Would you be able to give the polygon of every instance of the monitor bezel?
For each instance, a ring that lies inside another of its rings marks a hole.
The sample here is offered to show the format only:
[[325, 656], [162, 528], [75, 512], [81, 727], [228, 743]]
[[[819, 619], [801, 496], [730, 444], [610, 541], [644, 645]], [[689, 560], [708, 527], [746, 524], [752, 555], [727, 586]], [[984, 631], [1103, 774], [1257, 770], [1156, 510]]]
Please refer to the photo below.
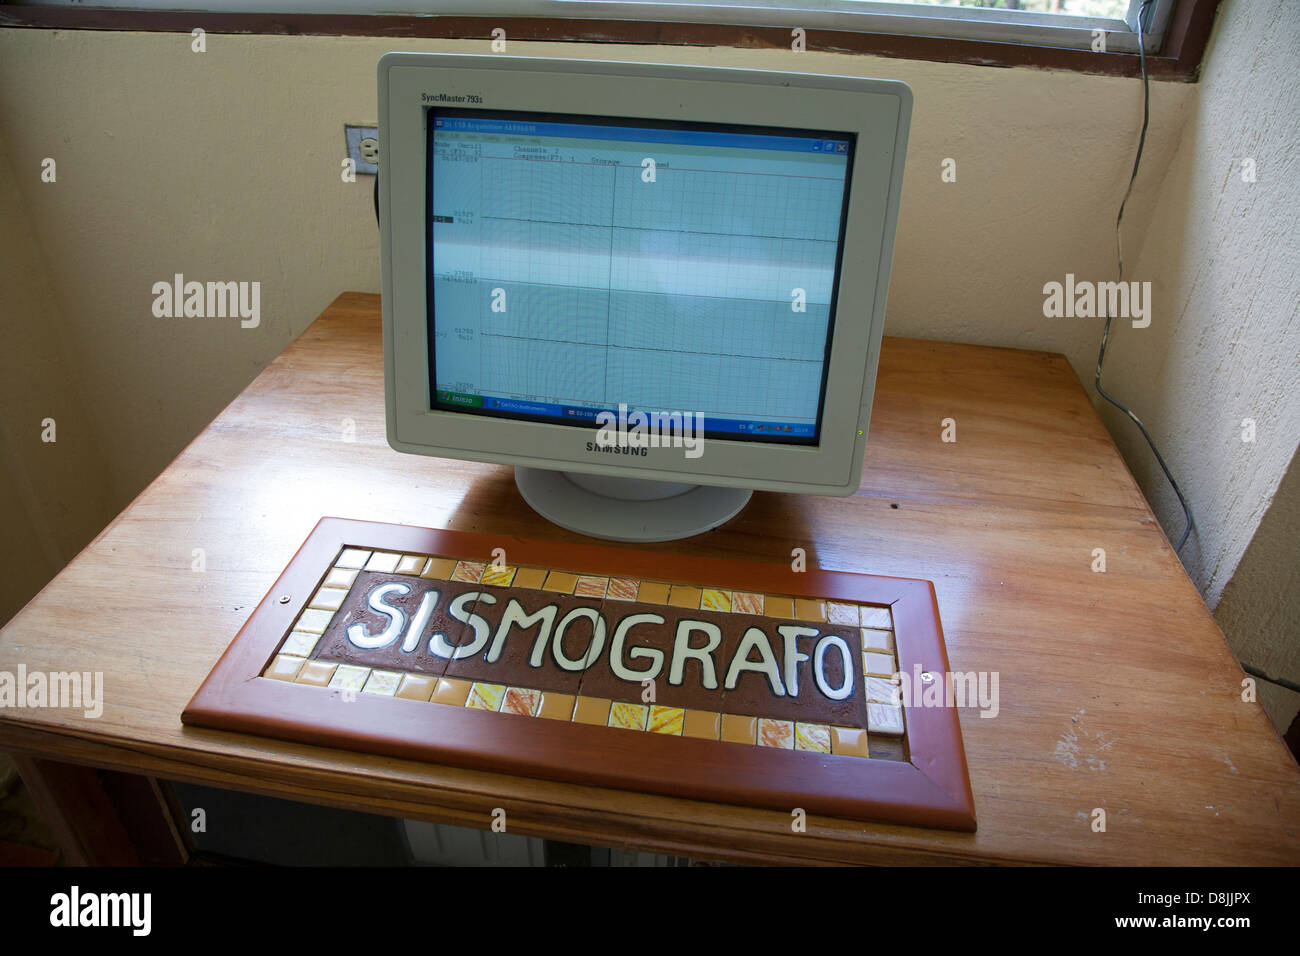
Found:
[[[390, 53], [379, 64], [381, 166], [380, 205], [387, 432], [390, 446], [402, 452], [622, 477], [834, 495], [852, 494], [859, 486], [881, 337], [911, 106], [910, 88], [896, 81], [716, 68], [496, 56]], [[856, 134], [834, 322], [823, 398], [821, 440], [815, 445], [707, 439], [701, 456], [689, 457], [683, 448], [649, 448], [636, 455], [608, 455], [593, 450], [594, 432], [572, 426], [431, 410], [426, 271], [428, 256], [426, 122], [430, 106], [709, 123], [800, 130], [815, 129]]]

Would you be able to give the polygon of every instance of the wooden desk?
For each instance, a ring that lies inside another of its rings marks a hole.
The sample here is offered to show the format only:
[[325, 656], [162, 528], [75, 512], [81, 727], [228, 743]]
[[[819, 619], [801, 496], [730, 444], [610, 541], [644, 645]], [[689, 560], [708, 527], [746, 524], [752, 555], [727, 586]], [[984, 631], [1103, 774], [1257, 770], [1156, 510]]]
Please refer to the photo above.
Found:
[[[792, 834], [788, 814], [509, 777], [182, 727], [180, 710], [322, 514], [555, 540], [575, 537], [538, 518], [518, 497], [509, 468], [399, 455], [385, 444], [379, 297], [348, 293], [341, 297], [182, 453], [156, 481], [0, 633], [0, 671], [102, 670], [107, 704], [98, 721], [67, 710], [0, 710], [0, 748], [27, 754], [20, 766], [76, 859], [129, 859], [134, 821], [110, 818], [110, 803], [77, 764], [486, 829], [493, 807], [505, 807], [512, 833], [734, 861], [917, 863], [948, 861], [1171, 864], [1295, 863], [1300, 857], [1300, 772], [1258, 705], [1241, 701], [1242, 673], [1065, 360], [1061, 355], [896, 339], [885, 340], [862, 489], [847, 500], [757, 493], [742, 515], [707, 536], [649, 548], [741, 559], [789, 562], [792, 547], [806, 548], [811, 566], [934, 580], [953, 671], [997, 671], [1001, 712], [991, 720], [965, 709], [960, 717], [979, 819], [975, 835], [810, 817], [806, 834]], [[956, 419], [957, 442], [941, 442], [941, 420]], [[1093, 808], [1107, 810], [1107, 832], [1092, 832]], [[1095, 548], [1106, 549], [1107, 572], [1091, 571]], [[355, 422], [355, 442], [344, 442], [346, 420]], [[190, 570], [201, 547], [207, 571]]]

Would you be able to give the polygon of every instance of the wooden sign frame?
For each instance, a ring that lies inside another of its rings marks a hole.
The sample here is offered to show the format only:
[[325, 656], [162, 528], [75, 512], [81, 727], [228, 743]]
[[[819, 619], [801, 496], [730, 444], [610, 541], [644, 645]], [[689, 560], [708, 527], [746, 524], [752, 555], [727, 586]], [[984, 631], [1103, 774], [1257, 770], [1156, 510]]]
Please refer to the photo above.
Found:
[[957, 712], [953, 706], [905, 706], [907, 760], [885, 760], [755, 746], [508, 715], [463, 707], [431, 706], [369, 693], [354, 694], [345, 707], [338, 704], [341, 691], [260, 677], [343, 548], [451, 556], [488, 562], [497, 548], [505, 548], [511, 564], [545, 567], [888, 606], [892, 612], [898, 666], [901, 673], [930, 672], [942, 681], [949, 672], [933, 586], [929, 581], [816, 570], [795, 573], [789, 567], [602, 546], [519, 539], [323, 517], [213, 669], [181, 716], [186, 724], [496, 772], [694, 799], [878, 821], [974, 831], [975, 813]]

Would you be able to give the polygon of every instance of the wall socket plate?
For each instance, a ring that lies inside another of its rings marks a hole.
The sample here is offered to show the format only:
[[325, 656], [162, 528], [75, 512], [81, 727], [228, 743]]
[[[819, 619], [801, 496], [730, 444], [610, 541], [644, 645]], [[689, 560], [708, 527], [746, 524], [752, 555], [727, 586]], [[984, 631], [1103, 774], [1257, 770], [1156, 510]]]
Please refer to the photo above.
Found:
[[360, 175], [378, 175], [378, 155], [379, 147], [377, 125], [358, 125], [344, 124], [347, 154], [355, 163], [355, 172]]

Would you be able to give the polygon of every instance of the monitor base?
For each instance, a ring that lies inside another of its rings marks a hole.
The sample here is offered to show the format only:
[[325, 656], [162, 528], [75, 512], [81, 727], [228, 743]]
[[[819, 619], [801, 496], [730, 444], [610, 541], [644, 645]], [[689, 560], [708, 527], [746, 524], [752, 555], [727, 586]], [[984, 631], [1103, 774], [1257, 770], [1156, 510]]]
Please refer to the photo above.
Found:
[[515, 470], [516, 485], [527, 503], [542, 516], [566, 529], [597, 538], [631, 542], [669, 541], [688, 537], [716, 528], [737, 514], [748, 503], [753, 490], [589, 475], [518, 466]]

